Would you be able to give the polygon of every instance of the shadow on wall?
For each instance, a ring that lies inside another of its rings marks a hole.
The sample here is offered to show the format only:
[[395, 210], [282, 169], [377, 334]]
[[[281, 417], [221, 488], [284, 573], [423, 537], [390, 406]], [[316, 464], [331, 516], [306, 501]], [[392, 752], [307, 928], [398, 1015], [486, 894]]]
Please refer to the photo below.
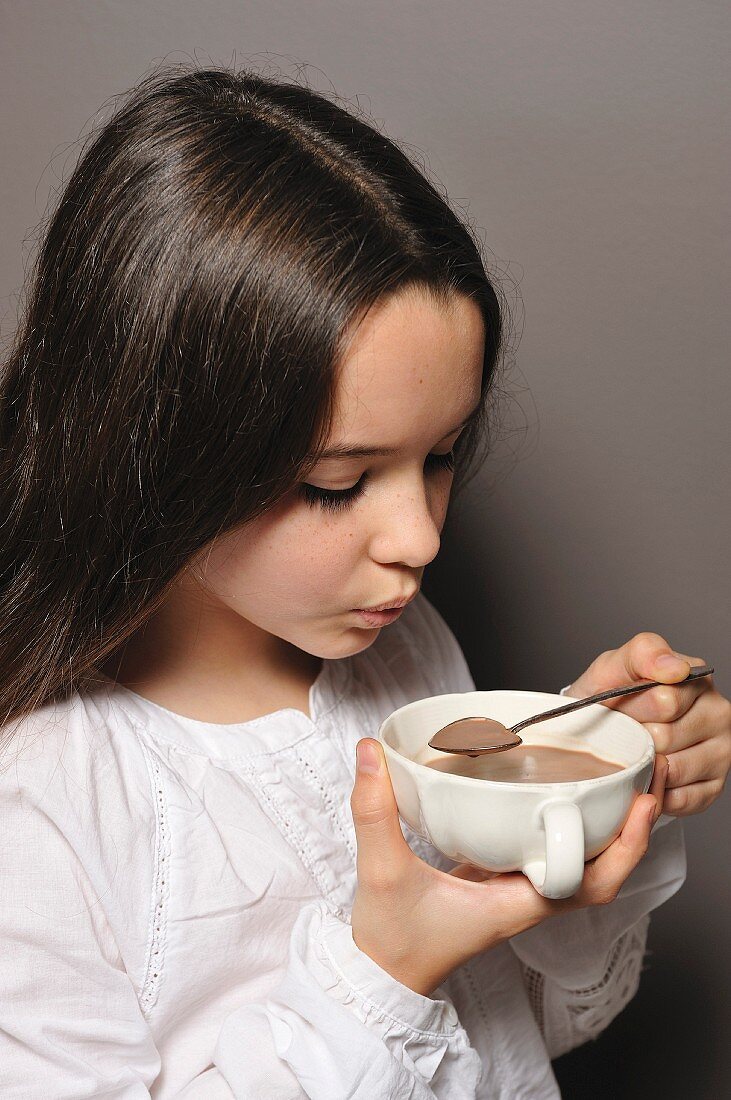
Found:
[[[581, 545], [581, 532], [572, 530], [580, 525], [575, 515], [556, 516], [560, 502], [539, 500], [531, 503], [530, 527], [497, 491], [491, 500], [483, 496], [459, 500], [448, 514], [438, 557], [426, 567], [423, 580], [424, 594], [437, 606], [459, 640], [479, 691], [509, 688], [556, 692], [577, 673], [575, 650], [587, 628], [580, 599], [564, 597], [560, 590], [566, 579], [560, 542], [551, 537], [535, 547], [536, 531], [562, 526], [574, 548]], [[567, 642], [558, 647], [553, 640], [557, 634]], [[605, 563], [596, 560], [591, 567], [600, 571]], [[601, 546], [593, 554], [598, 560]]]
[[500, 632], [492, 614], [494, 603], [488, 586], [467, 555], [456, 554], [456, 559], [461, 561], [461, 568], [447, 560], [447, 554], [443, 557], [439, 557], [425, 569], [422, 584], [422, 590], [427, 599], [437, 608], [458, 639], [471, 671], [477, 690], [493, 690], [503, 686], [500, 658]]

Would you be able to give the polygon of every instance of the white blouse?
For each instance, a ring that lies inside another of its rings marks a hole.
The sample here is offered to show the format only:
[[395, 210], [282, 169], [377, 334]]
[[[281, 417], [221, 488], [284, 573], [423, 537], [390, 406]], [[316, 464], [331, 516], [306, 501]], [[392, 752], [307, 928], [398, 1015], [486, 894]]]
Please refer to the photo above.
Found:
[[[310, 716], [289, 707], [243, 723], [216, 725], [177, 715], [113, 682], [47, 706], [16, 723], [0, 763], [0, 1093], [4, 1100], [80, 1100], [87, 1097], [217, 1100], [345, 1100], [494, 1100], [556, 1100], [560, 1095], [549, 1060], [598, 1034], [632, 998], [639, 983], [650, 911], [678, 891], [686, 875], [682, 822], [670, 817], [653, 833], [648, 853], [611, 904], [556, 916], [460, 966], [429, 998], [401, 985], [354, 945], [348, 920], [356, 886], [356, 844], [349, 804], [358, 738], [375, 734], [384, 716], [412, 699], [475, 688], [464, 657], [448, 625], [422, 593], [367, 651], [325, 662], [309, 693]], [[405, 837], [420, 857], [445, 870], [454, 864], [404, 826]]]

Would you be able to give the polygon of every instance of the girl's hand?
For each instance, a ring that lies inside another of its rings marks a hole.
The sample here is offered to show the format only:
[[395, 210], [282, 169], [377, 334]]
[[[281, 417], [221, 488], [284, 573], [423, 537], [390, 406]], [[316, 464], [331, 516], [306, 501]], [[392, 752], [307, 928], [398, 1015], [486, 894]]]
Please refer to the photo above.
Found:
[[565, 693], [580, 698], [642, 679], [660, 680], [663, 685], [634, 695], [606, 701], [601, 704], [622, 711], [644, 724], [652, 736], [657, 752], [667, 755], [669, 767], [662, 812], [676, 816], [690, 815], [707, 809], [722, 793], [731, 764], [731, 703], [714, 688], [711, 675], [683, 684], [677, 684], [688, 674], [689, 666], [708, 663], [701, 658], [674, 652], [659, 634], [644, 632], [636, 635], [620, 649], [603, 652]]
[[580, 891], [570, 898], [551, 901], [541, 896], [521, 872], [498, 874], [461, 863], [446, 873], [421, 860], [409, 847], [402, 832], [390, 778], [381, 744], [367, 737], [357, 742], [358, 770], [350, 802], [356, 831], [358, 884], [352, 912], [352, 936], [357, 946], [393, 977], [422, 995], [429, 995], [452, 971], [472, 957], [556, 914], [578, 908], [609, 903], [646, 852], [652, 826], [659, 815], [664, 785], [664, 758], [660, 757], [650, 792], [636, 798], [622, 833], [604, 852], [586, 864]]

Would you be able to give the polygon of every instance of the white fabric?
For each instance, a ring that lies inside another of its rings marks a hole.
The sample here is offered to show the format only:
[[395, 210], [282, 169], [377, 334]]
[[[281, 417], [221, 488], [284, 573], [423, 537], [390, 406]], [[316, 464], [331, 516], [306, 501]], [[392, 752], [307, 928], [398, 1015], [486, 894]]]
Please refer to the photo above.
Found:
[[[17, 723], [0, 767], [0, 1095], [5, 1100], [82, 1100], [87, 1097], [207, 1100], [346, 1100], [494, 1100], [555, 1100], [560, 1097], [549, 1059], [601, 1030], [634, 994], [645, 947], [648, 913], [678, 890], [686, 873], [682, 826], [676, 818], [653, 836], [648, 854], [611, 905], [556, 917], [476, 958], [452, 974], [430, 998], [400, 985], [354, 945], [348, 920], [355, 890], [355, 839], [349, 805], [357, 739], [374, 733], [392, 709], [427, 695], [475, 689], [467, 665], [451, 630], [422, 593], [369, 649], [348, 659], [326, 661], [310, 692], [310, 716], [289, 707], [245, 723], [218, 725], [181, 717], [112, 683], [41, 710]], [[453, 864], [404, 825], [405, 837], [420, 856], [444, 870]]]

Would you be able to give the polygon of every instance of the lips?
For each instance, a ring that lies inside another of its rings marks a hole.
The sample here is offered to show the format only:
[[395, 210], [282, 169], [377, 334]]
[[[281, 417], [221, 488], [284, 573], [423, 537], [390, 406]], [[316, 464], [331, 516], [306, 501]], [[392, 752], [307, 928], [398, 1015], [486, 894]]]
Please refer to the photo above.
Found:
[[358, 615], [361, 623], [366, 625], [370, 628], [378, 628], [392, 624], [403, 615], [404, 607], [394, 609], [378, 611], [355, 610], [353, 614]]
[[394, 599], [381, 604], [369, 607], [355, 609], [370, 612], [375, 612], [402, 608], [412, 601], [418, 593], [418, 589], [410, 595]]

